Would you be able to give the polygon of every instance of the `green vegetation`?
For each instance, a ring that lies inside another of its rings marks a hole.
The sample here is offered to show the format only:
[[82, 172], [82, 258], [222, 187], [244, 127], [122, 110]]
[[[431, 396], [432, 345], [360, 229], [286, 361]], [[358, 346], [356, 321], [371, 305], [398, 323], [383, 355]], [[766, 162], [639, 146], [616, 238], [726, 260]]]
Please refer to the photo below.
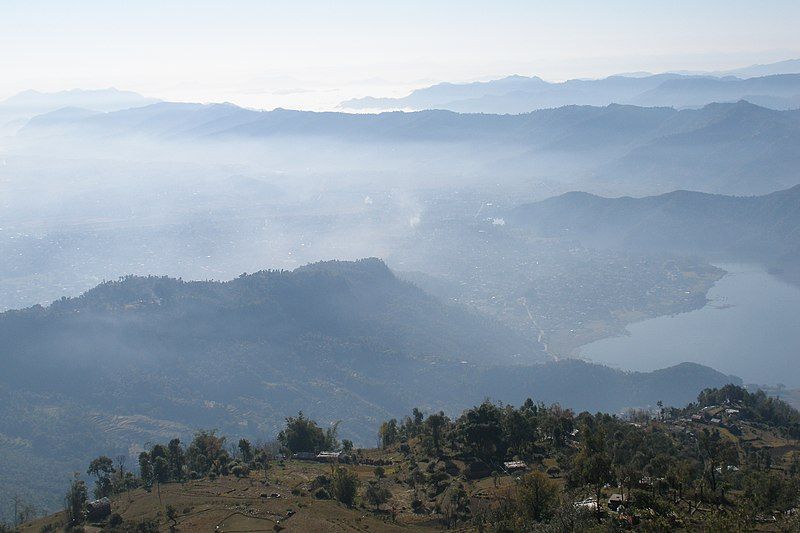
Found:
[[[140, 473], [136, 477], [105, 455], [89, 463], [96, 496], [109, 495], [121, 511], [102, 520], [111, 530], [127, 531], [145, 521], [161, 528], [200, 527], [200, 518], [180, 506], [190, 493], [194, 504], [221, 494], [238, 494], [246, 520], [272, 520], [277, 525], [291, 519], [293, 524], [356, 523], [365, 512], [389, 531], [395, 527], [433, 528], [452, 527], [489, 531], [606, 531], [610, 528], [649, 531], [793, 531], [799, 526], [797, 508], [800, 503], [800, 444], [796, 430], [800, 413], [780, 401], [732, 385], [703, 391], [696, 402], [684, 408], [661, 408], [657, 411], [630, 411], [624, 416], [572, 412], [557, 405], [548, 406], [528, 400], [518, 407], [485, 401], [452, 419], [442, 413], [425, 414], [417, 408], [401, 420], [391, 419], [380, 426], [380, 449], [357, 449], [316, 461], [275, 458], [277, 445], [287, 454], [317, 448], [330, 453], [343, 447], [303, 414], [288, 418], [278, 443], [254, 444], [242, 439], [237, 446], [225, 447], [226, 438], [207, 431], [198, 431], [187, 447], [175, 438], [166, 445], [156, 444], [140, 455]], [[79, 525], [86, 515], [87, 487], [77, 477], [68, 489], [62, 523]], [[278, 515], [259, 511], [290, 492], [292, 511]], [[135, 517], [125, 511], [139, 501]], [[45, 527], [55, 516], [30, 526]]]

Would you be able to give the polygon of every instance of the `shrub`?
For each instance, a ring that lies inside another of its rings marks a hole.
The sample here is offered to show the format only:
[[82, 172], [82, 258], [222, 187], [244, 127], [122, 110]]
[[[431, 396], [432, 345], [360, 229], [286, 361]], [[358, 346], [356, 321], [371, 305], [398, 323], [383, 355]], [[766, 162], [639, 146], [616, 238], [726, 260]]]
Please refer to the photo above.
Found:
[[390, 491], [385, 487], [374, 481], [372, 481], [367, 486], [365, 490], [364, 496], [368, 503], [374, 506], [376, 510], [380, 507], [380, 505], [387, 502], [391, 497]]
[[231, 472], [235, 477], [239, 478], [243, 478], [247, 476], [249, 472], [246, 466], [236, 464], [231, 470]]
[[331, 484], [332, 494], [338, 501], [349, 507], [353, 506], [354, 500], [359, 482], [357, 477], [354, 473], [347, 469], [339, 467], [334, 473]]

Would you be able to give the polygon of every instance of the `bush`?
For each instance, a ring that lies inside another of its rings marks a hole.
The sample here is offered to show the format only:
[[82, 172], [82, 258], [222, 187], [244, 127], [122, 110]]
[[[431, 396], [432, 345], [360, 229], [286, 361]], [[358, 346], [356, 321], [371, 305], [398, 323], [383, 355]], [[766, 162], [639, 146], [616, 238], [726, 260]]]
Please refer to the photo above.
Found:
[[559, 487], [547, 475], [539, 471], [534, 471], [522, 477], [517, 487], [516, 494], [516, 502], [519, 515], [527, 521], [537, 522], [549, 519], [553, 514], [559, 502]]
[[327, 476], [323, 474], [318, 476], [314, 479], [310, 485], [310, 489], [313, 490], [319, 488], [328, 488], [331, 483], [331, 479]]
[[249, 472], [247, 468], [248, 467], [246, 467], [242, 465], [235, 465], [231, 470], [231, 472], [234, 476], [238, 478], [242, 478], [247, 477], [247, 476]]
[[329, 493], [324, 487], [319, 487], [314, 493], [315, 498], [318, 499], [322, 499], [326, 500], [331, 498], [329, 497], [331, 497]]
[[115, 527], [120, 525], [124, 522], [122, 516], [118, 513], [114, 513], [110, 515], [108, 523], [110, 527]]
[[359, 482], [356, 474], [347, 469], [339, 467], [334, 473], [331, 483], [332, 494], [338, 501], [349, 507], [353, 506], [356, 493]]
[[384, 503], [386, 503], [391, 497], [390, 491], [385, 487], [374, 481], [372, 481], [367, 486], [365, 490], [364, 496], [368, 503], [374, 506], [376, 510]]

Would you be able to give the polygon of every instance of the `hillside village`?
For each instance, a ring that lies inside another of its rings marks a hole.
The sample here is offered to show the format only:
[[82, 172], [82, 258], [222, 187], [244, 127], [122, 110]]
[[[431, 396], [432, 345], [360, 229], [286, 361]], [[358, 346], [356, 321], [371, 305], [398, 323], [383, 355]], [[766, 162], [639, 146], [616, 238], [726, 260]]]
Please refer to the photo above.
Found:
[[442, 413], [425, 414], [415, 409], [407, 418], [382, 423], [378, 449], [357, 449], [348, 439], [339, 440], [336, 426], [324, 429], [302, 414], [287, 418], [286, 427], [274, 441], [229, 443], [214, 432], [200, 430], [186, 447], [175, 438], [167, 444], [155, 444], [141, 454], [135, 467], [102, 456], [92, 461], [87, 471], [92, 483], [77, 475], [66, 496], [67, 510], [4, 531], [38, 532], [47, 531], [382, 531], [451, 529], [457, 531], [588, 531], [627, 530], [660, 531], [796, 531], [800, 524], [798, 509], [800, 477], [800, 413], [779, 400], [732, 385], [706, 390], [688, 407], [626, 412], [623, 416], [571, 412], [556, 405], [547, 406], [528, 401], [518, 408], [486, 402], [451, 420]]

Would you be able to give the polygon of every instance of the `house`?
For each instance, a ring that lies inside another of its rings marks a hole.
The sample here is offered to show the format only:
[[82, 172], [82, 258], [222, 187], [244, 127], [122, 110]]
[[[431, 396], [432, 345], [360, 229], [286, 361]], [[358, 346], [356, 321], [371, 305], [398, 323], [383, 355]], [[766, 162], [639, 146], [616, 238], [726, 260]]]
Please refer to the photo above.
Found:
[[597, 510], [597, 501], [593, 498], [589, 498], [574, 502], [574, 507], [581, 509], [585, 509], [593, 512]]
[[323, 451], [316, 455], [316, 460], [322, 462], [338, 462], [341, 456], [341, 452], [327, 451]]
[[110, 515], [111, 513], [111, 505], [110, 500], [106, 497], [89, 502], [86, 506], [87, 520], [101, 520]]
[[509, 471], [522, 470], [527, 469], [527, 464], [523, 461], [508, 461], [503, 463], [506, 470]]
[[611, 495], [608, 501], [608, 506], [610, 510], [616, 511], [619, 507], [625, 503], [625, 500], [622, 494], [615, 493]]
[[302, 460], [312, 460], [316, 459], [316, 454], [312, 452], [299, 452], [292, 454], [292, 459]]

